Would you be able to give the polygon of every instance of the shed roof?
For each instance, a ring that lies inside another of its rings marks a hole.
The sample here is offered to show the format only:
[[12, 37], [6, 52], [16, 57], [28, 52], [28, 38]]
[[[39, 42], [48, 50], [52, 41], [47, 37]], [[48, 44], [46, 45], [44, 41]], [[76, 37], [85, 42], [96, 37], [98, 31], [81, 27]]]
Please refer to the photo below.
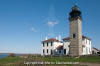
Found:
[[94, 47], [91, 49], [93, 49], [100, 52], [100, 50]]

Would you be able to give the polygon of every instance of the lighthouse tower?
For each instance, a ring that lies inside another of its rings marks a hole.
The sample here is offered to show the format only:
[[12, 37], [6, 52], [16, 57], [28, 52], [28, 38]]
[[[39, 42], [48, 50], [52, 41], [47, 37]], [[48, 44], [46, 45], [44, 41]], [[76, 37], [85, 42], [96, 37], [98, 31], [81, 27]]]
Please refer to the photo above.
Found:
[[81, 12], [77, 6], [75, 5], [76, 6], [72, 7], [72, 9], [70, 13], [69, 14], [70, 28], [70, 47], [69, 45], [70, 51], [70, 56], [78, 56], [82, 55], [82, 21]]

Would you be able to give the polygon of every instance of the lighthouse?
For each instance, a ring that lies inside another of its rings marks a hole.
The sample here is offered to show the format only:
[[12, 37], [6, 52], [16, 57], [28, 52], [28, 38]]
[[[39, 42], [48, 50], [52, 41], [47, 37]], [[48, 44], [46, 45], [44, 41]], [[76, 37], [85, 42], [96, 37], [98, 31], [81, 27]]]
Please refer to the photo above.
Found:
[[78, 56], [82, 55], [82, 19], [81, 12], [78, 7], [79, 6], [74, 5], [76, 6], [72, 7], [71, 12], [69, 14], [69, 20], [70, 24], [69, 22], [70, 26], [70, 30], [69, 28], [70, 32], [70, 47], [69, 45], [70, 51], [69, 49], [70, 53], [70, 56]]

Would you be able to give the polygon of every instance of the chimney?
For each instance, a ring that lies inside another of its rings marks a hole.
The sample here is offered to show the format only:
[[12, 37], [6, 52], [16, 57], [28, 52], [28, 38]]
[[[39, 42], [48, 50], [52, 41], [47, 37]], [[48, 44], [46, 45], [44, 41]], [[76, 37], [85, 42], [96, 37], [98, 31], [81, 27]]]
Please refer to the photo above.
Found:
[[45, 40], [48, 40], [48, 37], [46, 37]]
[[59, 34], [59, 41], [61, 41], [61, 34]]
[[56, 39], [58, 40], [57, 36]]

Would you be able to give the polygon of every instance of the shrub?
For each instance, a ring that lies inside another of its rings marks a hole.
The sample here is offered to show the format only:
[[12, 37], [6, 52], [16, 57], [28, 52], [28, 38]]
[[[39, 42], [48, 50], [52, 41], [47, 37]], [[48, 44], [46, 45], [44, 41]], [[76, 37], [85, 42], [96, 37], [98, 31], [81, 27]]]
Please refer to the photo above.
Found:
[[16, 54], [12, 53], [7, 56], [9, 57], [16, 57]]

